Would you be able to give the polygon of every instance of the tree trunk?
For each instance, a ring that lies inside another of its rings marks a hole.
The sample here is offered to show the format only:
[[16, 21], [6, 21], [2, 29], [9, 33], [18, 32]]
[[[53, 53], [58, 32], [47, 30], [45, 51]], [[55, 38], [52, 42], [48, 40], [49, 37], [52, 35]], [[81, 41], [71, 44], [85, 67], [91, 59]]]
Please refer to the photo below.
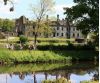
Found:
[[38, 30], [36, 30], [36, 28], [39, 29], [40, 25], [39, 25], [41, 21], [41, 19], [38, 19], [37, 27], [35, 27], [35, 31], [34, 38], [34, 50], [38, 49], [37, 48], [37, 40]]
[[36, 76], [34, 73], [34, 83], [37, 83]]
[[37, 48], [37, 33], [35, 33], [34, 38], [34, 50], [38, 49]]

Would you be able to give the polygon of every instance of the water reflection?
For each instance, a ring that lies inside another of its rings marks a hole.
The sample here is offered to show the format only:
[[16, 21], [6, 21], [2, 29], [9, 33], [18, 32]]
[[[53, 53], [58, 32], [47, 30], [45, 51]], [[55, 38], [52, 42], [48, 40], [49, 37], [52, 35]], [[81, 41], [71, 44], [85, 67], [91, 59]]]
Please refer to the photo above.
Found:
[[80, 83], [80, 81], [87, 80], [98, 80], [99, 78], [99, 76], [98, 65], [94, 65], [93, 63], [79, 63], [73, 64], [67, 63], [69, 64], [40, 64], [42, 65], [38, 64], [30, 64], [26, 65], [24, 64], [9, 66], [0, 66], [0, 83], [40, 83], [44, 80], [53, 79], [57, 79], [63, 77], [67, 79], [67, 80], [71, 80], [71, 83]]

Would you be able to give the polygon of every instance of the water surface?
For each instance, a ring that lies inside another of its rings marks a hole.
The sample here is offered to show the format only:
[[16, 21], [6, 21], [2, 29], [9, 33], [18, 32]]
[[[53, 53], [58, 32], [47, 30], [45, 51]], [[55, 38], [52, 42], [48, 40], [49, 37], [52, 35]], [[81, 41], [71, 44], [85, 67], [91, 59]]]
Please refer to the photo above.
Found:
[[[94, 76], [94, 75], [98, 75], [98, 65], [95, 64], [91, 62], [81, 62], [77, 63], [66, 63], [66, 64], [64, 63], [60, 64], [62, 63], [56, 64], [26, 64], [12, 65], [8, 65], [4, 66], [4, 65], [2, 66], [1, 64], [0, 69], [0, 83], [42, 83], [43, 80], [50, 79], [50, 80], [57, 79], [62, 77], [66, 78], [66, 79], [71, 81], [71, 83], [80, 83], [80, 81], [88, 80], [92, 80]], [[98, 77], [97, 78], [98, 80]]]

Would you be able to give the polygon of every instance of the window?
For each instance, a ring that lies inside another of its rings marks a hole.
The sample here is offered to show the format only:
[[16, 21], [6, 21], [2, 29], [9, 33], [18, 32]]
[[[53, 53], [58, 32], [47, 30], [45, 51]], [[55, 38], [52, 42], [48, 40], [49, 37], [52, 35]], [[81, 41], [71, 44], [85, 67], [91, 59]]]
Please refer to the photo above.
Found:
[[73, 37], [75, 37], [75, 34], [73, 32]]
[[53, 33], [53, 37], [55, 37], [55, 33]]
[[59, 33], [57, 33], [57, 36], [59, 36]]
[[75, 28], [73, 28], [73, 31], [75, 31]]
[[63, 34], [62, 32], [61, 36], [65, 35]]
[[63, 32], [63, 28], [62, 26], [62, 30]]
[[59, 30], [59, 27], [57, 27], [57, 30]]
[[77, 37], [79, 37], [79, 33], [78, 32]]

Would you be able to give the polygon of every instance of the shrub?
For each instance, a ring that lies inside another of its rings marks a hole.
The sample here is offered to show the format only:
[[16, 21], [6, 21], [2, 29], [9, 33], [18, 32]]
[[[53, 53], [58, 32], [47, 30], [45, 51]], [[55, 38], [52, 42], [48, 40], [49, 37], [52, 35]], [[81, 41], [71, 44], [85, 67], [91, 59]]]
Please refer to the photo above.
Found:
[[14, 49], [16, 50], [20, 50], [20, 45], [16, 44], [14, 44]]
[[21, 43], [26, 43], [28, 40], [28, 38], [22, 35], [21, 35], [19, 39]]
[[75, 41], [79, 43], [82, 43], [86, 40], [82, 39], [75, 39]]
[[29, 45], [28, 44], [24, 44], [23, 46], [23, 50], [24, 48], [25, 50], [28, 49]]

